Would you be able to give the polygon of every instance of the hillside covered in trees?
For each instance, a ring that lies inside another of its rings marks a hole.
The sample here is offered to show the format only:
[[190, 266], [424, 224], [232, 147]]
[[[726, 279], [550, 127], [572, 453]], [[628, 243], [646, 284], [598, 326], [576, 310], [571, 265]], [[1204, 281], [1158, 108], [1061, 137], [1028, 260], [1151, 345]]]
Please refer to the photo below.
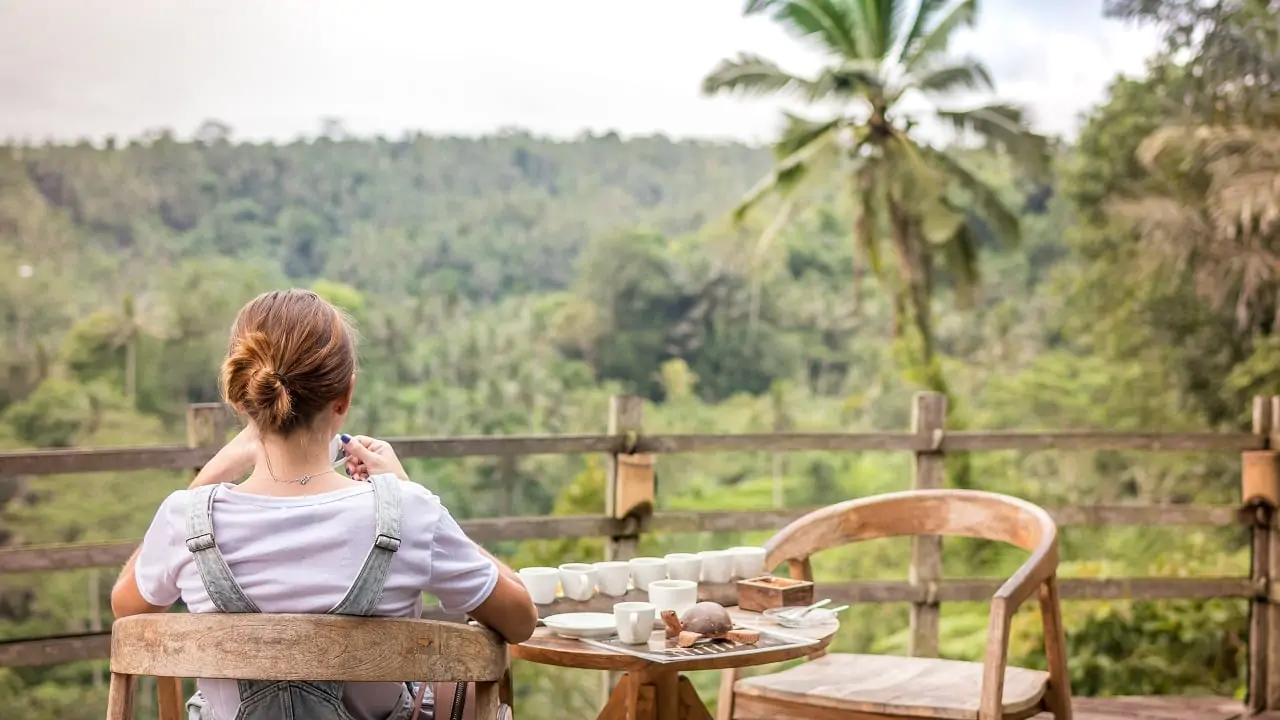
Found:
[[[363, 336], [354, 428], [382, 436], [601, 432], [609, 394], [628, 391], [650, 399], [645, 428], [652, 432], [901, 429], [908, 425], [911, 393], [944, 379], [955, 423], [976, 428], [1207, 430], [1245, 428], [1250, 395], [1280, 392], [1280, 250], [1275, 196], [1261, 190], [1280, 173], [1280, 116], [1272, 105], [1279, 76], [1276, 4], [1250, 0], [1224, 14], [1198, 13], [1196, 3], [1111, 3], [1112, 11], [1165, 27], [1169, 45], [1143, 78], [1118, 78], [1073, 143], [1045, 146], [1049, 169], [1032, 170], [1011, 151], [960, 140], [943, 151], [1012, 215], [1017, 243], [963, 207], [965, 263], [940, 262], [929, 287], [928, 357], [903, 330], [899, 257], [870, 258], [857, 230], [865, 212], [840, 185], [819, 184], [783, 226], [772, 221], [787, 198], [765, 198], [739, 223], [730, 211], [780, 157], [766, 148], [655, 137], [589, 136], [562, 143], [516, 132], [478, 139], [437, 137], [349, 138], [337, 132], [284, 144], [237, 142], [232, 128], [210, 121], [190, 140], [166, 132], [90, 145], [0, 146], [0, 448], [181, 443], [184, 406], [217, 399], [216, 373], [234, 311], [260, 290], [309, 286], [352, 312]], [[1238, 693], [1243, 688], [1245, 602], [1071, 603], [1066, 607], [1075, 691], [1081, 694]], [[950, 480], [1043, 503], [1234, 502], [1239, 468], [1227, 458], [1107, 453], [975, 454]], [[816, 505], [907, 486], [906, 456], [813, 454], [679, 456], [660, 461], [664, 510]], [[182, 481], [175, 472], [151, 472], [41, 478], [0, 477], [0, 545], [139, 538], [159, 501]], [[412, 461], [410, 471], [462, 517], [596, 513], [603, 504], [603, 469], [589, 457]], [[1072, 530], [1065, 532], [1063, 575], [1247, 574], [1248, 548], [1240, 531]], [[111, 577], [72, 573], [5, 577], [0, 589], [0, 640], [72, 632], [91, 627], [89, 591], [105, 599]], [[106, 689], [93, 681], [101, 662], [0, 671], [0, 712], [22, 707], [33, 720], [98, 718]], [[520, 667], [521, 717], [589, 717], [595, 688], [591, 674]], [[850, 610], [839, 647], [894, 652], [905, 649], [905, 608], [867, 605]], [[819, 577], [901, 578], [908, 546], [895, 540], [832, 558]], [[984, 640], [986, 609], [957, 603], [944, 608], [943, 655], [976, 658]], [[947, 544], [948, 576], [999, 576], [1018, 558], [975, 543]], [[494, 548], [517, 565], [598, 557], [598, 543], [539, 541]], [[646, 552], [760, 541], [759, 536], [651, 537]], [[1032, 620], [1020, 617], [1013, 660], [1042, 665]], [[553, 688], [566, 700], [554, 711], [542, 701]]]

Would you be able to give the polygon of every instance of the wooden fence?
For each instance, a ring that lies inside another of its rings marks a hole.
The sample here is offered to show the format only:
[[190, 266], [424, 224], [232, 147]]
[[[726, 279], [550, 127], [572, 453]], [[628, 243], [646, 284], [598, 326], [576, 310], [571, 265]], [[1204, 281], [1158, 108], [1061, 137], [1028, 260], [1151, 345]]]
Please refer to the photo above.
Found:
[[[1249, 696], [1254, 709], [1280, 708], [1280, 557], [1280, 537], [1274, 523], [1280, 477], [1274, 448], [1280, 448], [1280, 397], [1255, 398], [1251, 433], [1006, 432], [945, 430], [945, 397], [922, 392], [915, 398], [910, 432], [707, 435], [648, 435], [642, 432], [642, 400], [623, 396], [612, 398], [606, 434], [527, 437], [409, 438], [391, 440], [402, 458], [429, 458], [600, 453], [608, 458], [607, 506], [600, 515], [564, 517], [514, 517], [462, 521], [466, 533], [479, 542], [561, 538], [606, 538], [609, 557], [626, 558], [636, 554], [639, 538], [646, 533], [778, 530], [808, 509], [719, 512], [652, 512], [653, 484], [652, 457], [667, 454], [717, 452], [888, 451], [914, 454], [913, 488], [942, 488], [946, 454], [991, 451], [1126, 451], [1243, 453], [1243, 493], [1239, 505], [1134, 505], [1049, 508], [1058, 523], [1065, 526], [1234, 526], [1251, 529], [1254, 544], [1250, 576], [1201, 578], [1149, 577], [1062, 580], [1063, 600], [1176, 599], [1242, 598], [1251, 600]], [[0, 477], [196, 468], [213, 456], [230, 420], [219, 404], [192, 405], [188, 413], [188, 445], [167, 447], [48, 450], [0, 453]], [[988, 600], [1000, 582], [993, 579], [942, 579], [940, 538], [914, 539], [908, 580], [824, 583], [823, 595], [844, 602], [911, 603], [910, 653], [920, 656], [938, 655], [940, 603]], [[0, 549], [0, 575], [120, 566], [134, 550], [137, 541]], [[0, 666], [30, 666], [108, 657], [109, 632], [0, 642]]]

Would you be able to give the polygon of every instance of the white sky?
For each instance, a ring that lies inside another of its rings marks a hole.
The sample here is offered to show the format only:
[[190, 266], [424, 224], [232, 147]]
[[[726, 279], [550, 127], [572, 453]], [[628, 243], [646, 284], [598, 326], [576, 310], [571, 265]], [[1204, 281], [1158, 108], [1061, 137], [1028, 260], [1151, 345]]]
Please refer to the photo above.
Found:
[[[741, 19], [742, 0], [87, 0], [0, 0], [0, 138], [41, 139], [138, 135], [147, 128], [168, 127], [185, 136], [210, 117], [230, 123], [239, 138], [287, 138], [316, 132], [322, 116], [336, 116], [358, 134], [416, 129], [437, 133], [477, 134], [516, 125], [540, 134], [568, 137], [584, 130], [769, 140], [778, 126], [778, 102], [700, 96], [699, 81], [721, 58], [748, 50], [801, 70], [813, 66], [816, 59], [765, 18]], [[1102, 19], [1101, 0], [984, 0], [978, 26], [958, 39], [957, 52], [970, 52], [987, 62], [996, 79], [999, 98], [1025, 103], [1040, 131], [1070, 134], [1116, 72], [1137, 73], [1156, 45], [1154, 33]]]

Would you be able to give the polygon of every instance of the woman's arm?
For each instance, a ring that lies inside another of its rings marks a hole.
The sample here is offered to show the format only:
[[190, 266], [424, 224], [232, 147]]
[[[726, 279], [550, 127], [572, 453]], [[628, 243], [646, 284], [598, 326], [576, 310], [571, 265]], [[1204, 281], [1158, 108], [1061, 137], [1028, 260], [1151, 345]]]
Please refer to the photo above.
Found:
[[533, 634], [539, 618], [537, 609], [518, 575], [505, 564], [477, 545], [479, 552], [494, 564], [498, 571], [498, 578], [493, 590], [487, 598], [468, 614], [475, 620], [497, 632], [509, 643], [518, 644], [528, 640]]
[[[199, 471], [189, 487], [193, 489], [201, 486], [233, 481], [253, 466], [258, 434], [251, 424], [225, 446]], [[117, 618], [146, 613], [164, 612], [168, 606], [156, 606], [146, 600], [139, 589], [136, 572], [137, 559], [144, 548], [141, 544], [131, 556], [120, 573], [111, 593], [111, 605], [113, 613]]]

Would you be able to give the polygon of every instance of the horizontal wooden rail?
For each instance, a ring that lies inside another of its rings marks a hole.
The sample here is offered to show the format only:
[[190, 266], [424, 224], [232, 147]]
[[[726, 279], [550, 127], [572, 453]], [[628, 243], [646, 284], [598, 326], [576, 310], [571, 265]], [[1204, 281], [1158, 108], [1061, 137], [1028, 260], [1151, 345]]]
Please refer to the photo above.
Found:
[[[628, 527], [628, 521], [600, 516], [562, 516], [516, 517], [463, 520], [460, 524], [470, 537], [480, 542], [494, 542], [539, 539], [609, 537], [641, 532], [671, 533], [775, 531], [810, 511], [806, 509], [657, 513], [639, 524]], [[1165, 505], [1141, 506], [1094, 506], [1070, 507], [1048, 510], [1056, 521], [1062, 526], [1221, 526], [1242, 525], [1250, 522], [1233, 506]], [[0, 549], [0, 574], [11, 573], [55, 571], [122, 565], [137, 546], [136, 540], [92, 544], [46, 545]]]
[[[1061, 598], [1065, 600], [1156, 600], [1234, 598], [1251, 598], [1264, 591], [1263, 586], [1248, 578], [1117, 578], [1113, 579], [1065, 578], [1060, 581]], [[860, 603], [918, 602], [988, 602], [1002, 581], [994, 579], [943, 580], [932, 588], [903, 581], [869, 581], [822, 584], [820, 594], [837, 602]], [[90, 633], [58, 637], [0, 642], [0, 667], [36, 666], [109, 658], [110, 633]], [[585, 602], [560, 601], [541, 608], [543, 615], [569, 611], [607, 611], [615, 603], [629, 599], [645, 599], [645, 593], [633, 591], [623, 598], [597, 597]], [[733, 592], [730, 586], [703, 587], [699, 593], [705, 598], [728, 601]], [[441, 619], [459, 619], [442, 614], [437, 606], [426, 606], [423, 617]]]
[[[735, 452], [886, 451], [915, 452], [937, 450], [948, 452], [1065, 450], [1074, 451], [1111, 450], [1220, 452], [1265, 449], [1268, 437], [1245, 433], [1160, 433], [967, 431], [944, 434], [937, 438], [907, 432], [859, 433], [809, 433], [734, 435], [659, 435], [638, 437], [635, 451], [658, 453]], [[37, 450], [0, 453], [0, 476], [134, 471], [152, 469], [183, 469], [201, 466], [217, 451], [214, 447], [157, 446], [145, 447]], [[408, 458], [444, 458], [478, 456], [613, 453], [626, 450], [626, 437], [613, 435], [572, 435], [564, 436], [425, 438], [392, 438], [400, 456]]]
[[1035, 432], [1017, 431], [957, 431], [934, 437], [908, 432], [860, 433], [780, 433], [737, 435], [666, 435], [640, 436], [636, 451], [662, 454], [704, 452], [797, 452], [820, 451], [938, 451], [942, 452], [1080, 450], [1097, 451], [1107, 450], [1220, 452], [1264, 449], [1267, 443], [1267, 437], [1246, 433], [1138, 433], [1074, 431]]

